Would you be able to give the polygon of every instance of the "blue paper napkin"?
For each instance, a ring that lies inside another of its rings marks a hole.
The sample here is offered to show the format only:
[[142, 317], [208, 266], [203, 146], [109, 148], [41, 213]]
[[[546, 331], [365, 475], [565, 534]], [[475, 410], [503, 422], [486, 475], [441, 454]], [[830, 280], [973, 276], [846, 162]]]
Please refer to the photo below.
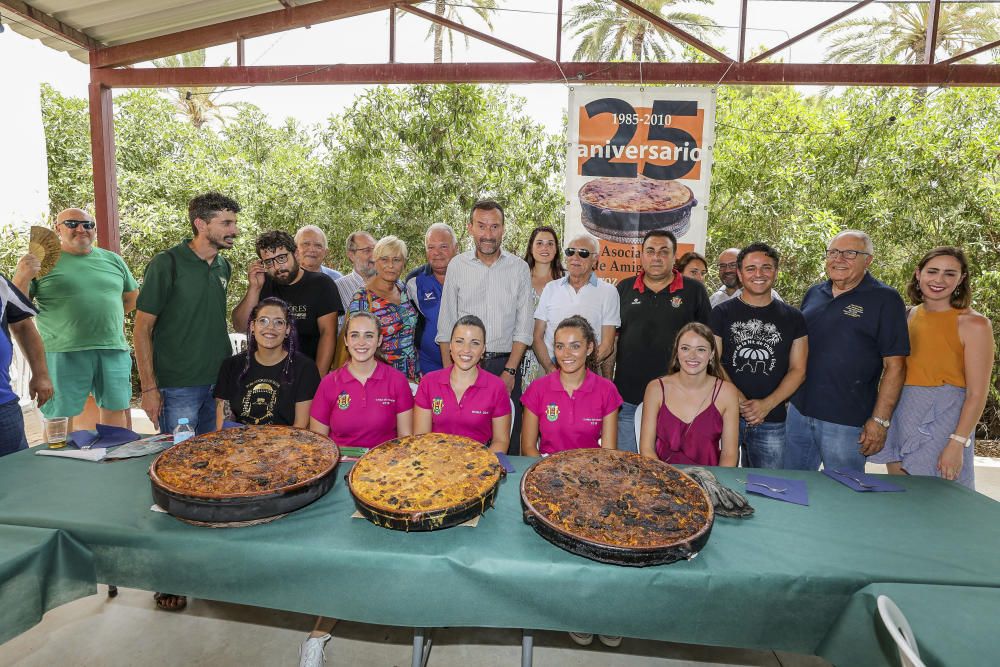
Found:
[[230, 421], [228, 420], [224, 420], [222, 425], [222, 429], [237, 428], [242, 428], [246, 426], [245, 424], [237, 422]]
[[499, 452], [495, 452], [495, 454], [501, 464], [507, 473], [511, 473], [515, 472], [515, 470], [506, 454]]
[[[809, 506], [806, 482], [801, 480], [788, 479], [752, 474], [747, 474], [747, 481], [745, 487], [747, 492], [805, 506]], [[771, 489], [782, 489], [782, 491], [775, 491]]]
[[72, 432], [66, 440], [80, 449], [105, 449], [118, 446], [138, 440], [141, 436], [128, 428], [97, 424], [95, 430], [81, 430]]
[[823, 474], [857, 492], [905, 492], [904, 488], [885, 480], [883, 475], [871, 475], [847, 468], [829, 469], [824, 468]]

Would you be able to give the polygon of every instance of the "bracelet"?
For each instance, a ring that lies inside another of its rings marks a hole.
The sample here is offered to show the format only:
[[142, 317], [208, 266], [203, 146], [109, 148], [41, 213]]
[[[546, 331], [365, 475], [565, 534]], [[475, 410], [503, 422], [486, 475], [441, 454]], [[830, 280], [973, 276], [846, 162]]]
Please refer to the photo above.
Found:
[[141, 391], [142, 395], [143, 394], [153, 391], [158, 391], [158, 387], [153, 387], [153, 388], [142, 390]]

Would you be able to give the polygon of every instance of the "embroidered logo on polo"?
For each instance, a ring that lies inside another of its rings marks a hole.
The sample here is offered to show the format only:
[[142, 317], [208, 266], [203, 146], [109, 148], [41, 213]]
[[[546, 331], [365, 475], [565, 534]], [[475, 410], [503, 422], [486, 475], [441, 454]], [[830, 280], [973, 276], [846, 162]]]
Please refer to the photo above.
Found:
[[768, 375], [776, 366], [775, 348], [782, 340], [780, 333], [774, 323], [766, 323], [758, 319], [751, 319], [746, 321], [734, 322], [731, 327], [730, 336], [734, 349], [731, 359], [731, 364], [736, 373], [761, 374]]
[[558, 420], [559, 414], [559, 406], [553, 402], [546, 407], [546, 419], [550, 422], [554, 422]]
[[843, 314], [849, 317], [855, 318], [859, 318], [863, 315], [864, 311], [863, 307], [857, 304], [849, 304], [842, 310]]
[[436, 397], [432, 399], [432, 411], [434, 415], [440, 415], [443, 411], [444, 404], [443, 399], [444, 398]]
[[350, 394], [343, 390], [338, 396], [337, 403], [339, 409], [343, 410], [347, 410], [349, 407], [351, 402], [351, 398]]
[[641, 305], [641, 301], [639, 297], [635, 297], [631, 303], [630, 305]]
[[225, 277], [221, 276], [219, 276], [219, 281], [224, 291], [225, 290], [226, 290], [228, 286], [228, 281]]
[[436, 300], [437, 297], [436, 297], [435, 293], [431, 291], [428, 291], [424, 293], [424, 300], [427, 301]]
[[673, 308], [678, 308], [683, 304], [683, 300], [680, 296], [676, 296], [671, 299], [671, 304]]

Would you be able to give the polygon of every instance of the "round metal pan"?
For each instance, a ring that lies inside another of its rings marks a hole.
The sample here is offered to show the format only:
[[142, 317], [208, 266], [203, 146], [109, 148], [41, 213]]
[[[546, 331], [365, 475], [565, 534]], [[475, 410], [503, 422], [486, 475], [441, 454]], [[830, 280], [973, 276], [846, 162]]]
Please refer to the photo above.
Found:
[[[665, 463], [660, 464], [671, 468], [692, 484], [703, 495], [708, 511], [707, 521], [695, 534], [672, 543], [647, 547], [623, 547], [590, 540], [566, 530], [548, 520], [528, 501], [525, 487], [533, 469], [545, 460], [541, 458], [526, 470], [521, 481], [520, 490], [524, 521], [534, 529], [537, 534], [562, 549], [595, 561], [617, 565], [639, 567], [667, 564], [695, 557], [708, 541], [714, 522], [714, 514], [710, 500], [701, 488], [681, 471]], [[592, 450], [600, 456], [639, 456], [638, 454], [607, 450]]]
[[[374, 524], [386, 528], [408, 532], [423, 532], [443, 529], [459, 525], [480, 515], [493, 507], [502, 476], [484, 495], [461, 504], [440, 510], [424, 512], [404, 513], [389, 512], [366, 503], [353, 495], [358, 512]], [[349, 474], [344, 479], [349, 482]]]
[[[359, 513], [374, 524], [386, 528], [409, 532], [415, 532], [439, 530], [459, 525], [480, 515], [493, 506], [500, 484], [506, 478], [506, 471], [497, 463], [499, 475], [493, 484], [488, 487], [478, 496], [464, 500], [448, 507], [424, 511], [410, 509], [397, 511], [374, 505], [359, 497], [355, 490], [354, 476], [362, 462], [367, 461], [364, 457], [344, 476]], [[385, 448], [423, 438], [448, 438], [450, 446], [460, 446], [478, 450], [484, 449], [480, 443], [465, 437], [436, 433], [432, 433], [419, 436], [408, 436], [390, 441], [370, 450], [366, 457], [386, 452]], [[473, 477], [478, 477], [479, 469], [469, 473]]]
[[698, 203], [689, 187], [684, 186], [691, 195], [688, 201], [681, 205], [670, 209], [654, 211], [626, 211], [606, 208], [587, 203], [581, 196], [582, 222], [587, 230], [599, 238], [620, 243], [639, 243], [647, 231], [658, 229], [671, 231], [679, 238], [690, 229], [691, 211]]
[[[325, 470], [310, 478], [269, 492], [207, 495], [194, 494], [172, 487], [161, 479], [157, 473], [157, 467], [160, 461], [170, 450], [163, 452], [154, 460], [149, 469], [149, 474], [153, 499], [161, 508], [178, 518], [207, 523], [246, 522], [289, 513], [313, 502], [329, 492], [336, 480], [335, 469], [340, 457], [339, 449], [330, 441], [333, 452], [331, 462]], [[277, 435], [290, 430], [300, 430], [285, 426], [249, 426], [241, 431], [250, 441], [247, 445], [252, 446], [254, 440], [267, 444]], [[215, 433], [197, 437], [215, 436]]]

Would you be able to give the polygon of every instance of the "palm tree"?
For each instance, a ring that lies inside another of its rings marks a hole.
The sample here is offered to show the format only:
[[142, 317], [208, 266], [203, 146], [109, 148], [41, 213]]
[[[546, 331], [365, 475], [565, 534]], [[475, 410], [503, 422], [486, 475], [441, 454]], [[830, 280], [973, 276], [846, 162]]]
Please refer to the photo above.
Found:
[[[492, 30], [492, 16], [498, 5], [497, 0], [464, 0], [460, 3], [456, 0], [434, 0], [434, 13], [438, 16], [464, 25], [461, 13], [457, 11], [460, 6], [469, 8], [486, 23], [487, 27]], [[443, 63], [443, 56], [445, 36], [447, 35], [448, 50], [454, 56], [454, 36], [453, 31], [435, 22], [428, 30], [427, 37], [433, 37], [433, 63]], [[465, 39], [467, 47], [469, 42], [468, 35]]]
[[[574, 60], [607, 61], [661, 61], [673, 54], [678, 43], [665, 32], [610, 0], [589, 0], [576, 9], [564, 25], [569, 29], [575, 29], [574, 36], [584, 36], [573, 55]], [[680, 4], [680, 0], [635, 0], [638, 4], [704, 41], [721, 31], [708, 17], [693, 12], [683, 11], [663, 12], [674, 5]], [[696, 0], [710, 5], [712, 0]]]
[[[924, 60], [928, 28], [929, 3], [917, 4], [895, 4], [890, 7], [888, 16], [861, 18], [843, 21], [824, 30], [823, 36], [830, 38], [831, 47], [824, 59], [829, 62], [921, 64]], [[997, 10], [984, 4], [951, 2], [941, 4], [939, 20], [937, 49], [944, 51], [949, 57], [1000, 39], [1000, 15]]]
[[[217, 103], [217, 99], [226, 90], [216, 87], [204, 86], [170, 88], [173, 103], [180, 114], [188, 119], [191, 124], [198, 128], [213, 119], [224, 122], [223, 109], [234, 105]], [[206, 49], [199, 50], [154, 60], [154, 65], [159, 68], [188, 67], [204, 67], [206, 63]], [[222, 66], [229, 66], [229, 58], [223, 61]]]

